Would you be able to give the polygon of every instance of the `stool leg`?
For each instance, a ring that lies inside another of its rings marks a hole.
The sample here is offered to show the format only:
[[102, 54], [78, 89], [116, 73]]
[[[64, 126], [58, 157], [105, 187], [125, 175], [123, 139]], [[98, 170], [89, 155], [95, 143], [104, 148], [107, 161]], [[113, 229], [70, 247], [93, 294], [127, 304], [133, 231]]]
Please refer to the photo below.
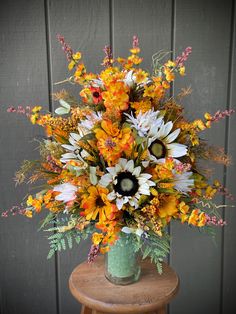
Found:
[[163, 307], [157, 310], [156, 314], [166, 314], [167, 313], [166, 310], [166, 306]]
[[92, 310], [84, 305], [82, 305], [81, 314], [92, 314]]

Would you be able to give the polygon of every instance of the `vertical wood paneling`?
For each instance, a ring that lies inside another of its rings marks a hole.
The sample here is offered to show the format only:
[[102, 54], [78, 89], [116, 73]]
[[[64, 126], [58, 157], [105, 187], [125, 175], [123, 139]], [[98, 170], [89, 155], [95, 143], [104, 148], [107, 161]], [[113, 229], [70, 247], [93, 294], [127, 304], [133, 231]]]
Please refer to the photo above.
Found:
[[[221, 108], [223, 109], [227, 107], [227, 84], [229, 67], [230, 31], [231, 24], [230, 20], [232, 3], [231, 1], [198, 1], [176, 0], [176, 6], [175, 43], [176, 51], [180, 52], [187, 46], [193, 46], [193, 53], [188, 62], [187, 67], [187, 74], [186, 78], [177, 80], [175, 87], [175, 93], [177, 93], [179, 88], [185, 85], [191, 85], [193, 91], [192, 95], [185, 100], [185, 106], [187, 114], [190, 118], [201, 117], [204, 112], [208, 111], [213, 113]], [[172, 225], [171, 230], [173, 237], [173, 242], [171, 254], [171, 263], [179, 274], [181, 279], [181, 288], [179, 296], [171, 306], [171, 313], [191, 314], [204, 313], [220, 313], [221, 295], [221, 234], [222, 230], [218, 230], [216, 239], [218, 244], [216, 248], [209, 238], [177, 223]], [[208, 138], [212, 144], [219, 145], [224, 147], [226, 121], [222, 121], [218, 124], [214, 125], [207, 135], [203, 134], [203, 138]], [[216, 165], [216, 170], [214, 174], [217, 177], [223, 182], [223, 167]], [[220, 203], [224, 200], [219, 199]]]
[[[224, 246], [222, 264], [222, 279], [223, 277], [222, 286], [222, 314], [235, 313], [236, 311], [236, 304], [235, 300], [236, 290], [235, 286], [236, 278], [235, 257], [236, 259], [236, 230], [235, 226], [236, 218], [236, 208], [229, 208], [225, 210], [225, 218], [227, 222], [227, 225], [224, 229]], [[233, 165], [227, 169], [226, 185], [230, 192], [236, 197], [236, 147], [235, 143], [236, 125], [236, 116], [234, 115], [228, 122], [228, 138], [226, 138], [228, 146], [227, 152], [232, 156]], [[233, 14], [232, 19], [231, 42], [231, 53], [230, 57], [231, 61], [231, 66], [229, 74], [229, 78], [228, 103], [229, 107], [236, 109], [236, 92], [235, 88], [236, 84], [236, 37], [236, 8], [234, 2], [234, 7], [232, 10]], [[227, 201], [230, 205], [231, 203]]]
[[145, 58], [141, 65], [144, 69], [151, 70], [152, 66], [152, 55], [162, 49], [166, 51], [171, 51], [171, 34], [172, 4], [170, 0], [133, 0], [129, 1], [121, 0], [114, 0], [113, 7], [113, 49], [116, 56], [127, 56], [132, 45], [132, 39], [133, 35], [138, 35], [141, 49], [141, 56]]
[[[10, 0], [1, 5], [0, 18], [0, 209], [5, 209], [20, 202], [28, 187], [15, 188], [12, 179], [14, 171], [19, 167], [21, 160], [38, 158], [32, 138], [44, 135], [39, 127], [33, 127], [22, 117], [6, 113], [7, 105], [30, 104], [42, 104], [47, 110], [58, 105], [51, 102], [51, 93], [64, 88], [70, 90], [75, 97], [79, 97], [79, 87], [68, 85], [54, 86], [53, 83], [64, 79], [70, 75], [67, 69], [67, 61], [56, 38], [57, 33], [61, 33], [74, 49], [82, 52], [88, 71], [99, 71], [103, 56], [102, 51], [105, 44], [112, 43], [115, 56], [127, 56], [132, 43], [132, 36], [136, 34], [140, 40], [141, 54], [144, 58], [143, 68], [151, 71], [151, 56], [161, 49], [168, 51], [173, 50], [176, 56], [187, 46], [193, 46], [193, 53], [187, 64], [187, 77], [177, 79], [174, 92], [178, 94], [179, 88], [191, 85], [193, 92], [184, 102], [186, 113], [190, 118], [201, 117], [205, 111], [214, 112], [221, 108], [236, 107], [236, 81], [235, 6], [233, 25], [232, 20], [233, 0], [222, 1], [204, 0], [194, 1], [178, 0], [32, 0]], [[71, 295], [68, 288], [68, 278], [74, 267], [87, 257], [90, 241], [82, 242], [79, 247], [75, 245], [73, 250], [61, 253], [56, 259], [46, 260], [48, 245], [46, 237], [36, 232], [41, 216], [31, 221], [22, 217], [12, 217], [6, 220], [0, 219], [0, 314], [42, 314], [70, 314], [79, 313], [80, 306]], [[170, 314], [230, 314], [236, 312], [235, 297], [235, 289], [236, 273], [234, 263], [236, 256], [236, 210], [230, 208], [225, 210], [225, 219], [229, 222], [224, 231], [217, 230], [217, 248], [209, 238], [179, 224], [172, 224], [170, 229], [173, 238], [170, 262], [179, 274], [181, 281], [180, 293], [170, 307]], [[205, 137], [215, 144], [226, 147], [234, 162], [233, 166], [226, 171], [218, 165], [215, 176], [226, 182], [229, 189], [236, 195], [235, 181], [236, 171], [236, 148], [235, 144], [236, 120], [235, 116], [228, 121], [222, 121], [214, 126]]]
[[[48, 23], [51, 51], [50, 49], [51, 62], [52, 92], [58, 91], [63, 88], [70, 90], [75, 97], [79, 99], [79, 86], [72, 86], [68, 84], [64, 84], [60, 86], [53, 86], [53, 83], [60, 81], [70, 76], [67, 66], [67, 60], [56, 38], [57, 33], [61, 33], [74, 50], [78, 50], [82, 52], [83, 59], [88, 71], [99, 71], [103, 56], [103, 49], [105, 45], [109, 44], [110, 38], [110, 21], [109, 17], [110, 9], [108, 0], [96, 0], [84, 1], [72, 0], [68, 1], [64, 0], [48, 0], [47, 4], [48, 8]], [[90, 241], [82, 241], [79, 247], [75, 244], [73, 250], [61, 253], [58, 258], [58, 280], [59, 310], [59, 314], [70, 314], [79, 313], [80, 306], [70, 293], [68, 287], [68, 280], [71, 273], [75, 266], [86, 259], [90, 244]], [[57, 103], [54, 103], [52, 107], [56, 108]]]
[[[34, 149], [38, 144], [31, 141], [35, 137], [42, 136], [40, 129], [31, 125], [25, 117], [10, 114], [6, 112], [8, 106], [15, 105], [42, 104], [47, 111], [48, 109], [47, 63], [44, 16], [44, 1], [30, 1], [24, 0], [14, 1], [10, 0], [1, 3], [0, 16], [0, 68], [0, 152], [0, 206], [1, 210], [9, 208], [13, 205], [19, 204], [26, 193], [28, 187], [21, 187], [16, 189], [12, 178], [15, 172], [19, 167], [22, 160], [37, 158]], [[44, 235], [37, 232], [39, 222], [41, 218], [40, 216], [31, 221], [22, 217], [11, 217], [7, 219], [0, 219], [0, 314], [17, 314], [21, 313], [28, 314], [52, 314], [56, 313], [55, 290], [55, 275], [54, 260], [46, 261], [48, 245]]]

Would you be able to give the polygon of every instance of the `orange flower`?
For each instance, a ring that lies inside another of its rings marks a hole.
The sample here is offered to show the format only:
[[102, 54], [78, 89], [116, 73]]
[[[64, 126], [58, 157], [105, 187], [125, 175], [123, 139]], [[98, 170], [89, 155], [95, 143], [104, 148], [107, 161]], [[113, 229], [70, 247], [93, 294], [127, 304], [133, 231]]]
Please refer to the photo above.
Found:
[[131, 107], [135, 109], [135, 114], [138, 115], [140, 111], [141, 112], [144, 113], [151, 109], [152, 105], [150, 100], [142, 100], [138, 102], [135, 102], [131, 103]]
[[104, 100], [104, 105], [108, 110], [113, 107], [122, 111], [128, 109], [129, 101], [129, 97], [128, 92], [129, 94], [129, 88], [124, 82], [120, 81], [113, 81], [108, 85], [106, 87], [107, 91], [102, 92], [102, 96]]
[[81, 214], [85, 216], [87, 220], [94, 220], [98, 217], [99, 221], [106, 221], [107, 219], [111, 220], [115, 217], [114, 213], [118, 210], [117, 209], [116, 205], [110, 202], [107, 197], [109, 190], [100, 186], [96, 185], [98, 186], [90, 186], [88, 189], [88, 195], [86, 192], [82, 197], [83, 199], [81, 203], [81, 208], [85, 209], [83, 210], [85, 211]]
[[105, 121], [104, 119], [101, 124], [101, 128], [95, 129], [95, 135], [98, 141], [97, 146], [101, 155], [103, 156], [110, 166], [115, 164], [116, 162], [121, 156], [123, 151], [128, 157], [132, 150], [133, 139], [132, 132], [130, 128], [119, 129], [117, 123], [113, 123], [109, 120]]

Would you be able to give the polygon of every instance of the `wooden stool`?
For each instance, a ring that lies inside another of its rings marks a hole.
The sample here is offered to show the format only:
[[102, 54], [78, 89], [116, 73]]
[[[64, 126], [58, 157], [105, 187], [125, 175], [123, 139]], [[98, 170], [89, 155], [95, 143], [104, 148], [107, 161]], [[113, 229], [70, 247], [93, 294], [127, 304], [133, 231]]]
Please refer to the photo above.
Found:
[[157, 274], [156, 266], [149, 261], [143, 261], [141, 264], [142, 269], [141, 276], [138, 282], [125, 286], [114, 285], [107, 280], [104, 275], [104, 256], [99, 256], [94, 263], [90, 264], [84, 262], [75, 268], [70, 277], [69, 282], [70, 291], [77, 300], [83, 304], [81, 314], [90, 314], [119, 313], [128, 314], [132, 313], [141, 314], [147, 313], [152, 314], [166, 314], [166, 306], [169, 302], [177, 293], [179, 285], [179, 280], [176, 274], [167, 264], [163, 263], [163, 274], [161, 275]]

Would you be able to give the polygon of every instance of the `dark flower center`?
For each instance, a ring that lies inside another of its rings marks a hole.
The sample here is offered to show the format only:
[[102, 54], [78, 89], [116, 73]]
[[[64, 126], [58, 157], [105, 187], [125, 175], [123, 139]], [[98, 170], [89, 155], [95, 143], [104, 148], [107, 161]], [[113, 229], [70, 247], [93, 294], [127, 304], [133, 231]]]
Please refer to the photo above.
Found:
[[96, 205], [96, 207], [103, 207], [105, 204], [100, 196], [98, 196], [95, 203]]
[[95, 91], [94, 93], [93, 91], [93, 97], [98, 98], [99, 98], [100, 95], [99, 92]]
[[159, 140], [155, 140], [151, 145], [149, 149], [152, 155], [153, 155], [157, 158], [162, 158], [166, 157], [167, 151], [167, 150], [164, 144]]
[[128, 172], [121, 172], [116, 176], [117, 184], [114, 185], [114, 190], [121, 195], [126, 196], [134, 196], [137, 191], [138, 191], [139, 187], [138, 180], [132, 173]]
[[81, 153], [82, 149], [80, 148], [78, 148], [74, 150], [74, 152], [77, 156], [78, 155]]
[[111, 148], [111, 149], [115, 147], [116, 145], [116, 143], [111, 140], [113, 139], [109, 138], [107, 140], [106, 138], [105, 145], [107, 148]]

